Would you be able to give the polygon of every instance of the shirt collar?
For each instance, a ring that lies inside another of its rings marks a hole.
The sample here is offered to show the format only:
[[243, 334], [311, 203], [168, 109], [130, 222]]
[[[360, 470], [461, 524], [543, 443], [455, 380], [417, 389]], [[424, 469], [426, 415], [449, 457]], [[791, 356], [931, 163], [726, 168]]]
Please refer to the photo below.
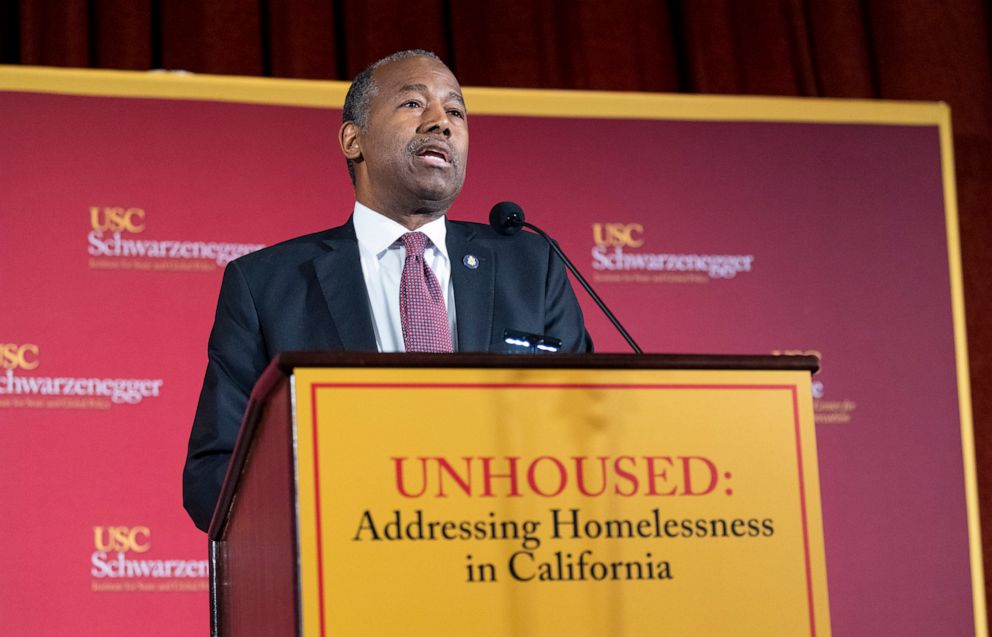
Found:
[[[406, 227], [356, 201], [354, 208], [353, 221], [357, 238], [360, 245], [371, 253], [379, 257], [403, 235], [409, 231]], [[427, 235], [436, 249], [447, 259], [445, 215], [422, 226], [416, 230]]]

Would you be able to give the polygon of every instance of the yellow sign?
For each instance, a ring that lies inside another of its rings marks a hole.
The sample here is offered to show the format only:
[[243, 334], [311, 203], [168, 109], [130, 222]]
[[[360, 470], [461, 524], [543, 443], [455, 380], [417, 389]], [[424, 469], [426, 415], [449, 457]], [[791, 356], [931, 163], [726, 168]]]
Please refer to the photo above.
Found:
[[804, 372], [659, 371], [297, 369], [295, 379], [297, 414], [297, 474], [303, 629], [305, 635], [627, 635], [830, 635], [809, 374]]

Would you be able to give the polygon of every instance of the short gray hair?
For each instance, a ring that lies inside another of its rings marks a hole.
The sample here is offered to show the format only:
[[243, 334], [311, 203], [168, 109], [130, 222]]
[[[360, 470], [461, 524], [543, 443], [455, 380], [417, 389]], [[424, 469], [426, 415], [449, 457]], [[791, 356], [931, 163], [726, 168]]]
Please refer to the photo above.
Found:
[[[423, 57], [435, 60], [443, 64], [439, 57], [433, 52], [421, 49], [410, 49], [397, 52], [375, 61], [357, 74], [350, 86], [345, 99], [342, 116], [342, 123], [353, 122], [360, 130], [366, 130], [368, 126], [371, 101], [377, 91], [373, 76], [376, 70], [385, 65], [401, 60], [414, 57]], [[351, 182], [355, 184], [355, 173], [354, 162], [350, 159], [346, 159]]]

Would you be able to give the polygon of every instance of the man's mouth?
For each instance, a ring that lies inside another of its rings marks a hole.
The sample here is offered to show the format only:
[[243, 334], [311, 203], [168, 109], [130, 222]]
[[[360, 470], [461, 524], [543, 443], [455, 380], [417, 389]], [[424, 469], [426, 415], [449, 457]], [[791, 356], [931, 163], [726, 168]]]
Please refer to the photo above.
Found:
[[428, 143], [415, 148], [414, 155], [426, 163], [439, 166], [446, 166], [451, 164], [451, 154], [449, 149], [442, 145], [433, 143]]

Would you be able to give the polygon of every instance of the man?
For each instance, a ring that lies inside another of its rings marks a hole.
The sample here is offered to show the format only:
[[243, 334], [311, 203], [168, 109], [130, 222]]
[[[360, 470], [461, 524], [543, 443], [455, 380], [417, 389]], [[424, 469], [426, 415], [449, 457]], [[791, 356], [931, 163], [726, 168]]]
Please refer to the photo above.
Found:
[[190, 438], [184, 477], [184, 505], [198, 527], [207, 530], [251, 389], [270, 359], [283, 351], [501, 351], [506, 328], [561, 338], [564, 351], [589, 352], [592, 346], [564, 269], [541, 238], [523, 232], [507, 238], [480, 224], [448, 221], [444, 216], [463, 186], [469, 141], [466, 111], [458, 82], [446, 66], [432, 53], [417, 50], [400, 52], [375, 63], [357, 76], [346, 97], [339, 141], [355, 186], [356, 202], [353, 215], [344, 226], [284, 242], [233, 261], [225, 271], [208, 350], [208, 366]]

